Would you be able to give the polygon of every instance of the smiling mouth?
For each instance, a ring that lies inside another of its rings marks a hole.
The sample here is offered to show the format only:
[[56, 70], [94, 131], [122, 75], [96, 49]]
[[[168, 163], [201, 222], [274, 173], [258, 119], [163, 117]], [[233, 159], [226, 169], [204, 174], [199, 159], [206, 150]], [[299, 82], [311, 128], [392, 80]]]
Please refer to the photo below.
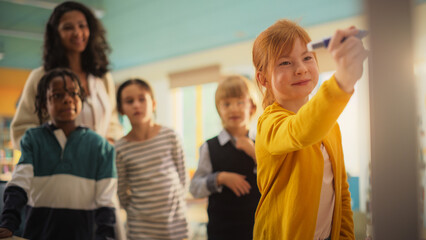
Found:
[[72, 43], [77, 44], [83, 44], [87, 41], [84, 39], [74, 39], [73, 41], [72, 39]]
[[310, 81], [311, 80], [301, 80], [303, 81], [298, 81], [298, 82], [291, 84], [297, 86], [304, 85], [308, 84]]
[[73, 42], [73, 44], [78, 45], [82, 45], [86, 43], [84, 42]]

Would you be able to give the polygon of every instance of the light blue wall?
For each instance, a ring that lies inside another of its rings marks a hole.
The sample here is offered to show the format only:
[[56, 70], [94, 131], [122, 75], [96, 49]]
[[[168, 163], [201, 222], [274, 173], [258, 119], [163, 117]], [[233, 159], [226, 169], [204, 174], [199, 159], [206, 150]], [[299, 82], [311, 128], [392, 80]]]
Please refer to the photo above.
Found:
[[195, 86], [186, 87], [182, 88], [183, 101], [182, 105], [183, 112], [182, 116], [183, 116], [183, 148], [185, 153], [186, 159], [187, 167], [194, 168], [196, 165], [195, 158], [196, 160], [196, 150], [195, 152], [196, 146], [196, 110], [195, 106], [196, 98], [196, 91]]
[[[112, 70], [119, 70], [131, 67], [212, 48], [253, 39], [264, 29], [280, 18], [287, 18], [300, 21], [303, 26], [310, 26], [362, 14], [362, 0], [302, 0], [298, 1], [282, 0], [216, 0], [212, 1], [186, 0], [128, 0], [124, 1], [110, 0], [97, 1], [93, 0], [79, 1], [101, 9], [105, 12], [101, 20], [106, 28], [108, 40], [113, 50], [111, 56]], [[52, 11], [27, 5], [14, 4], [0, 1], [0, 29], [33, 33], [43, 36], [46, 22]], [[15, 37], [10, 38], [0, 34], [0, 42], [4, 43], [5, 53], [5, 58], [0, 61], [0, 67], [33, 68], [40, 66], [42, 55], [42, 38], [22, 41]]]
[[179, 1], [164, 0], [148, 1], [133, 0], [124, 2], [118, 1], [108, 2], [107, 15], [102, 19], [108, 31], [108, 37], [113, 49], [111, 57], [114, 69], [120, 69], [157, 61], [181, 55], [248, 40], [253, 39], [263, 30], [280, 18], [287, 18], [299, 21], [302, 26], [310, 26], [362, 14], [362, 1], [356, 0], [306, 0], [300, 1], [278, 0], [238, 0], [230, 1], [226, 0], [204, 1], [191, 0]]
[[203, 104], [202, 102], [203, 110], [202, 108], [203, 114], [202, 112], [203, 124], [203, 139], [206, 140], [216, 136], [221, 131], [222, 127], [221, 121], [216, 109], [215, 104], [215, 94], [218, 83], [215, 83], [204, 84], [202, 90], [202, 98]]

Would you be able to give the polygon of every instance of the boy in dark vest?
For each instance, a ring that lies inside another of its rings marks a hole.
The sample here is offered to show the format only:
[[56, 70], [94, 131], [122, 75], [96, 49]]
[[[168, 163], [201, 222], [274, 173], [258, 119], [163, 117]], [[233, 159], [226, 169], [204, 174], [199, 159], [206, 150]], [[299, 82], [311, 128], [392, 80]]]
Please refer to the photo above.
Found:
[[222, 121], [224, 129], [215, 137], [205, 142], [200, 149], [200, 158], [198, 168], [193, 177], [190, 187], [190, 191], [195, 198], [209, 197], [208, 212], [209, 221], [207, 227], [208, 240], [244, 239], [251, 240], [253, 236], [254, 217], [260, 194], [257, 186], [256, 173], [256, 161], [254, 143], [248, 136], [250, 121], [256, 111], [255, 93], [251, 84], [246, 78], [239, 76], [230, 76], [220, 83], [216, 91], [215, 98], [216, 108]]

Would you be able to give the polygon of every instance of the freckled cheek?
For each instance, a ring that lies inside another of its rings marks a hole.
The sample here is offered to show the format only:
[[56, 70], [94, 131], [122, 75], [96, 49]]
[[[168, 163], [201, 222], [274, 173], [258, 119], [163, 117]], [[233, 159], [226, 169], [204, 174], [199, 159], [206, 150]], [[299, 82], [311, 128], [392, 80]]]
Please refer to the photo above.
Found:
[[319, 79], [319, 75], [317, 72], [316, 74], [312, 74], [312, 77], [314, 85], [316, 85], [318, 83]]
[[279, 91], [279, 90], [284, 88], [285, 86], [285, 84], [287, 81], [282, 75], [281, 78], [280, 77], [277, 81], [273, 81], [272, 84], [272, 89], [275, 89]]
[[313, 74], [318, 75], [319, 71], [318, 66], [315, 64], [311, 64], [309, 68], [309, 69], [312, 75]]

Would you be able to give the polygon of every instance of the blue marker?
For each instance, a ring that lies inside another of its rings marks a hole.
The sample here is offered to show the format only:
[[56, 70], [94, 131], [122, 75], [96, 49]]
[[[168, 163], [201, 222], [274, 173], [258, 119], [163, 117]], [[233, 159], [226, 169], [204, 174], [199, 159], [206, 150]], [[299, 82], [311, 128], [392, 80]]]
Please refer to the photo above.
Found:
[[[308, 43], [307, 46], [308, 51], [313, 51], [319, 48], [323, 48], [321, 47], [327, 48], [331, 39], [331, 37], [318, 41], [313, 41]], [[364, 30], [359, 30], [359, 31], [355, 36], [360, 39], [361, 39], [368, 35], [368, 31]], [[342, 43], [345, 39], [347, 38], [343, 38]]]

